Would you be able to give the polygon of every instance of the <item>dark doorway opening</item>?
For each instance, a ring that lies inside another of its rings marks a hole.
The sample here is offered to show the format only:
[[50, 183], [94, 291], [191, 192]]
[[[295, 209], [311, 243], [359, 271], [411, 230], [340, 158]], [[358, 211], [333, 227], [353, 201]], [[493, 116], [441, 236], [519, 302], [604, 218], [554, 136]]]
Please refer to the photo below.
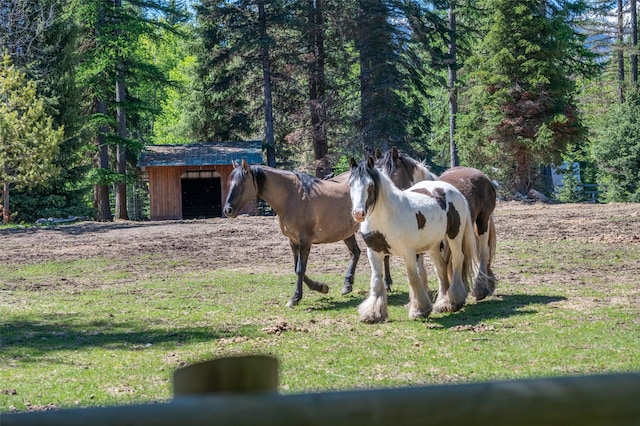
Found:
[[181, 178], [182, 196], [182, 213], [183, 219], [188, 219], [222, 217], [221, 196], [221, 181], [220, 177], [215, 177], [211, 178]]

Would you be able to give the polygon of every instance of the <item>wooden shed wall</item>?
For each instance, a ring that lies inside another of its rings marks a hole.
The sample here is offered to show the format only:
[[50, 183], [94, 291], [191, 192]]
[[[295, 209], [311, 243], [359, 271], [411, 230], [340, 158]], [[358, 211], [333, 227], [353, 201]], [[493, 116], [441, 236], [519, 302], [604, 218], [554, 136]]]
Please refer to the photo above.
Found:
[[186, 167], [148, 167], [149, 179], [150, 213], [152, 220], [182, 219], [182, 207], [181, 186], [180, 177], [186, 171]]
[[[229, 177], [233, 169], [233, 165], [220, 165], [216, 166], [200, 166], [196, 167], [174, 166], [167, 166], [147, 167], [149, 183], [150, 209], [151, 220], [174, 220], [183, 218], [182, 205], [182, 199], [181, 176], [187, 171], [208, 171], [215, 170], [221, 177], [221, 200], [224, 205], [225, 198], [226, 200]], [[256, 214], [256, 209], [254, 203], [250, 203], [245, 208], [240, 211], [244, 214]]]

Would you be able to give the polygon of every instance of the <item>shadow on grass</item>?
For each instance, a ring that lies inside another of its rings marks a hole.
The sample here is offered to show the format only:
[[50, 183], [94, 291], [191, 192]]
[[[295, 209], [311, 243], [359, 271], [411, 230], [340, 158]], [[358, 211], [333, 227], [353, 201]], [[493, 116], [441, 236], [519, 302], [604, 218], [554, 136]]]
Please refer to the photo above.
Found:
[[[309, 311], [328, 311], [348, 309], [355, 309], [367, 298], [369, 293], [368, 290], [355, 290], [347, 295], [335, 297], [321, 297], [313, 301], [313, 305], [305, 307]], [[408, 291], [404, 291], [392, 290], [388, 295], [388, 304], [391, 306], [402, 306], [409, 302], [409, 297]]]
[[502, 295], [484, 300], [474, 304], [466, 304], [462, 311], [431, 318], [432, 321], [446, 328], [464, 325], [476, 325], [488, 320], [504, 319], [510, 317], [535, 314], [539, 311], [534, 306], [567, 300], [562, 296], [535, 295], [521, 294], [515, 294], [513, 295]]
[[[466, 304], [462, 311], [432, 316], [428, 319], [446, 328], [464, 325], [476, 325], [488, 320], [502, 319], [517, 316], [537, 314], [536, 305], [544, 305], [565, 300], [566, 298], [561, 296], [516, 294], [514, 295], [502, 295], [490, 298], [474, 304]], [[368, 292], [358, 291], [341, 298], [323, 297], [315, 301], [312, 306], [307, 307], [307, 311], [324, 311], [346, 309], [355, 309], [368, 296]], [[403, 306], [409, 301], [409, 295], [407, 291], [395, 290], [388, 294], [388, 306]]]
[[111, 323], [107, 321], [82, 322], [82, 318], [64, 318], [65, 323], [61, 324], [55, 320], [61, 320], [60, 316], [5, 322], [0, 322], [0, 354], [24, 361], [39, 361], [38, 357], [52, 351], [70, 351], [92, 347], [99, 347], [112, 350], [142, 350], [153, 347], [164, 346], [169, 348], [186, 343], [194, 343], [239, 336], [251, 336], [261, 334], [257, 326], [247, 325], [217, 330], [207, 326], [200, 326], [165, 329], [151, 327], [147, 324], [137, 323]]

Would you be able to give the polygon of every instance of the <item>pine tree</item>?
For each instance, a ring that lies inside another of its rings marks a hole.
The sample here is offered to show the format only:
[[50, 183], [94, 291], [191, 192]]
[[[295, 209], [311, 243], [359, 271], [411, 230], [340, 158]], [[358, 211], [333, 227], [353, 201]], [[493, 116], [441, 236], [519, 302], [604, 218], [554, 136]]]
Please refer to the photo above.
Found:
[[604, 124], [597, 133], [593, 147], [593, 154], [599, 169], [598, 183], [605, 201], [626, 202], [640, 202], [640, 140], [638, 136], [640, 132], [640, 92], [635, 89], [627, 91], [624, 103], [612, 106], [606, 117]]
[[[166, 84], [166, 78], [153, 63], [139, 61], [135, 50], [141, 37], [148, 35], [155, 36], [154, 30], [159, 27], [171, 29], [171, 25], [166, 21], [156, 18], [165, 14], [179, 14], [163, 1], [110, 0], [106, 2], [98, 0], [76, 1], [74, 12], [82, 33], [80, 44], [83, 58], [78, 76], [79, 85], [83, 86], [93, 101], [88, 107], [93, 118], [88, 122], [95, 139], [97, 155], [95, 171], [91, 175], [94, 185], [94, 204], [97, 219], [103, 221], [111, 220], [109, 186], [116, 183], [116, 218], [127, 219], [126, 192], [127, 174], [141, 147], [140, 131], [135, 139], [131, 136], [137, 134], [130, 128], [140, 123], [140, 117], [151, 108], [145, 105], [145, 100], [135, 96], [143, 85]], [[112, 169], [109, 160], [109, 154], [115, 154], [116, 168]], [[146, 133], [150, 133], [151, 126], [147, 125]]]
[[276, 136], [274, 112], [276, 108], [277, 75], [273, 49], [280, 44], [286, 46], [288, 35], [283, 28], [283, 23], [290, 14], [281, 1], [220, 1], [206, 0], [197, 8], [203, 45], [200, 54], [199, 88], [202, 92], [202, 108], [203, 118], [198, 124], [197, 134], [203, 139], [214, 140], [253, 137], [261, 132], [265, 142], [268, 164], [275, 167], [275, 142]]
[[58, 172], [54, 162], [63, 138], [64, 129], [55, 129], [52, 118], [46, 114], [44, 101], [37, 97], [35, 83], [26, 80], [26, 76], [12, 65], [9, 55], [5, 55], [0, 66], [0, 180], [2, 188], [3, 223], [11, 221], [10, 192], [12, 188], [22, 189], [32, 187], [45, 182]]
[[585, 4], [578, 2], [546, 2], [538, 0], [487, 0], [483, 3], [489, 13], [485, 28], [485, 36], [475, 49], [475, 54], [467, 64], [470, 86], [467, 93], [468, 103], [464, 112], [464, 136], [460, 138], [464, 143], [463, 157], [467, 164], [482, 168], [492, 166], [500, 171], [500, 179], [511, 189], [519, 193], [525, 193], [538, 183], [538, 170], [540, 165], [558, 162], [563, 152], [572, 144], [577, 145], [583, 142], [585, 133], [574, 98], [575, 88], [573, 76], [586, 75], [595, 71], [594, 55], [584, 48], [584, 38], [572, 28], [571, 19], [585, 11]]
[[39, 0], [35, 1], [15, 0], [9, 6], [0, 9], [0, 43], [11, 57], [15, 66], [26, 75], [27, 79], [37, 81], [37, 94], [45, 103], [46, 113], [52, 117], [55, 127], [63, 127], [65, 131], [64, 140], [55, 159], [59, 174], [40, 185], [21, 191], [15, 188], [12, 192], [12, 203], [15, 221], [33, 221], [40, 217], [66, 217], [70, 215], [89, 215], [90, 211], [86, 205], [87, 186], [83, 184], [87, 166], [83, 140], [79, 136], [81, 101], [80, 94], [74, 83], [74, 75], [77, 64], [77, 56], [74, 51], [76, 33], [69, 11], [67, 0]]

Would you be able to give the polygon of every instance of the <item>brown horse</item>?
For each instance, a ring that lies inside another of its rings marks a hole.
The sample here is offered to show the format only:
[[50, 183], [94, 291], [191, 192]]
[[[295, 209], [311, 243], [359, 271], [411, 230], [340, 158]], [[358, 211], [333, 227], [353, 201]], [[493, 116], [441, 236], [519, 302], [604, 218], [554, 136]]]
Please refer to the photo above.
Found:
[[355, 271], [360, 252], [355, 235], [360, 225], [351, 218], [349, 186], [344, 182], [339, 182], [331, 179], [323, 180], [304, 174], [280, 170], [264, 166], [249, 166], [244, 159], [241, 165], [236, 165], [230, 176], [227, 198], [224, 207], [225, 215], [233, 218], [249, 202], [259, 197], [266, 201], [277, 214], [281, 231], [289, 240], [294, 257], [294, 266], [297, 277], [296, 290], [286, 306], [296, 306], [302, 297], [302, 282], [306, 283], [310, 289], [324, 293], [328, 293], [328, 285], [314, 281], [307, 277], [306, 272], [308, 258], [312, 244], [318, 244], [344, 241], [352, 255], [346, 274], [342, 293], [347, 295], [352, 289]]
[[395, 147], [383, 154], [376, 150], [376, 166], [382, 169], [400, 189], [406, 189], [414, 183], [424, 180], [442, 180], [456, 187], [467, 199], [472, 220], [475, 226], [478, 249], [478, 272], [474, 283], [473, 294], [477, 300], [481, 300], [493, 294], [497, 280], [491, 268], [496, 249], [496, 238], [493, 214], [496, 206], [496, 194], [494, 186], [488, 177], [478, 169], [467, 167], [454, 167], [444, 172], [439, 178], [428, 170], [423, 163], [409, 157], [400, 154]]

